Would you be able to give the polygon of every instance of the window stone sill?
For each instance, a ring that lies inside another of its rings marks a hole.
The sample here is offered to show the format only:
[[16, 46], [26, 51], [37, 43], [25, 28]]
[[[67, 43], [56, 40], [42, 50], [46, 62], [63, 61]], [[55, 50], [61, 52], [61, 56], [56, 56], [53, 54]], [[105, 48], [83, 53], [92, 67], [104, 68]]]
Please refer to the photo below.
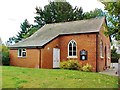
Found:
[[108, 57], [108, 60], [110, 60], [110, 57]]
[[99, 57], [102, 59], [104, 59], [104, 57], [102, 56]]
[[76, 56], [69, 56], [66, 58], [79, 58]]
[[18, 56], [18, 58], [26, 58], [26, 56], [22, 57], [24, 56]]

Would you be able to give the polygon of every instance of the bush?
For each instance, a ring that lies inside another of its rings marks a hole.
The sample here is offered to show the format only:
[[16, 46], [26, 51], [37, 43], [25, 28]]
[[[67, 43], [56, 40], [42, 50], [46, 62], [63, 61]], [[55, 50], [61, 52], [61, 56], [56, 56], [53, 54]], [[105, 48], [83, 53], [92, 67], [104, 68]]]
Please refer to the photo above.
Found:
[[87, 63], [87, 64], [83, 66], [81, 70], [87, 72], [88, 72], [92, 71], [92, 66]]
[[3, 52], [2, 55], [2, 64], [5, 65], [9, 65], [10, 64], [9, 53], [10, 52]]
[[60, 63], [60, 68], [72, 70], [80, 70], [81, 67], [78, 61], [76, 60], [66, 60], [68, 61], [64, 61]]
[[0, 48], [2, 51], [2, 65], [9, 65], [10, 63], [9, 55], [9, 51], [8, 47], [5, 46], [5, 45], [1, 45], [3, 46], [0, 46]]
[[68, 66], [67, 61], [62, 61], [64, 62], [60, 62], [60, 68], [67, 69], [68, 69]]
[[111, 63], [118, 63], [119, 58], [115, 57], [111, 57]]
[[119, 53], [118, 55], [117, 53], [117, 49], [113, 46], [113, 48], [111, 50], [111, 62], [114, 63], [118, 63], [118, 61], [120, 57]]

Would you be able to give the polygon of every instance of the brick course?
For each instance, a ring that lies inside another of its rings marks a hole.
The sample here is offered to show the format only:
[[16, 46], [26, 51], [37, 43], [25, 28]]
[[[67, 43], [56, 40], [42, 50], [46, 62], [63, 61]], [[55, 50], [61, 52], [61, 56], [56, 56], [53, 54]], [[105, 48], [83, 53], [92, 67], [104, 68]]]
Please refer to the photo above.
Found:
[[40, 56], [39, 57], [40, 53], [40, 50], [38, 49], [26, 49], [27, 54], [26, 52], [27, 56], [25, 57], [18, 57], [18, 50], [10, 50], [10, 64], [14, 66], [26, 67], [33, 68], [39, 68], [40, 58], [39, 60]]

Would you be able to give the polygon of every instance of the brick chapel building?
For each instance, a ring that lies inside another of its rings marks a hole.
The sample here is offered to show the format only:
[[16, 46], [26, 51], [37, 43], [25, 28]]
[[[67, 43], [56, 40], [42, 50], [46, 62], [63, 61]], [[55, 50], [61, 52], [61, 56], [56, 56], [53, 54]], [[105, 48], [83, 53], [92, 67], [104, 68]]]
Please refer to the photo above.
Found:
[[10, 64], [16, 66], [24, 67], [37, 68], [59, 68], [60, 64], [60, 62], [71, 59], [76, 60], [77, 60], [83, 65], [87, 63], [93, 66], [93, 71], [97, 72], [102, 71], [106, 68], [109, 67], [110, 67], [111, 60], [110, 51], [110, 41], [109, 37], [105, 36], [104, 32], [108, 30], [107, 29], [106, 21], [105, 17], [101, 17], [97, 18], [85, 20], [82, 20], [67, 22], [58, 23], [48, 24], [45, 25], [36, 32], [31, 36], [30, 37], [11, 46], [10, 47]]

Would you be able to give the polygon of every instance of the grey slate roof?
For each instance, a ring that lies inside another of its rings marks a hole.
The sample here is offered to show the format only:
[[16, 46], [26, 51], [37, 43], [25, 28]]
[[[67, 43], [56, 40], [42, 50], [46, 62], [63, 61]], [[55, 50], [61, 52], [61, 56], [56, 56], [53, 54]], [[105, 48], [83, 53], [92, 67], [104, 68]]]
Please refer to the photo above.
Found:
[[87, 33], [99, 32], [101, 26], [105, 19], [105, 17], [101, 17], [99, 18], [90, 19], [86, 20], [82, 20], [69, 22], [58, 23], [48, 24], [45, 25], [36, 32], [31, 36], [30, 37], [15, 44], [11, 46], [10, 47], [10, 48], [25, 47], [34, 47], [38, 46], [41, 47], [55, 38], [60, 35], [72, 34]]

